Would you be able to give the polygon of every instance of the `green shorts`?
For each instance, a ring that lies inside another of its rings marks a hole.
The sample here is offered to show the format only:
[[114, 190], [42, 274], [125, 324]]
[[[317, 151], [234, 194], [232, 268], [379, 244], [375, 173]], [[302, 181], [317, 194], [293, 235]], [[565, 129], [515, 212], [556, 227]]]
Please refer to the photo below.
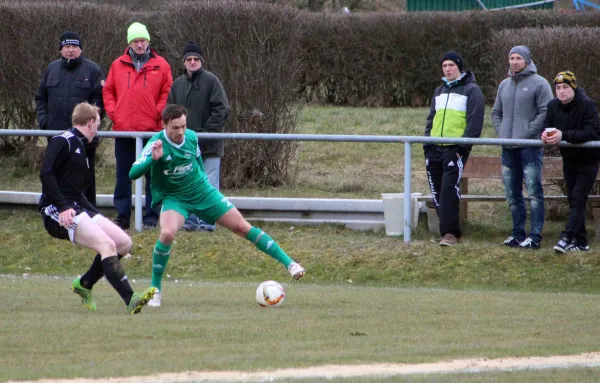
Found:
[[173, 196], [165, 196], [162, 201], [162, 205], [161, 212], [170, 210], [174, 210], [183, 216], [187, 220], [190, 214], [194, 214], [204, 221], [206, 223], [212, 225], [226, 213], [230, 210], [235, 207], [228, 199], [221, 194], [218, 190], [215, 189], [206, 196], [192, 201], [182, 201]]

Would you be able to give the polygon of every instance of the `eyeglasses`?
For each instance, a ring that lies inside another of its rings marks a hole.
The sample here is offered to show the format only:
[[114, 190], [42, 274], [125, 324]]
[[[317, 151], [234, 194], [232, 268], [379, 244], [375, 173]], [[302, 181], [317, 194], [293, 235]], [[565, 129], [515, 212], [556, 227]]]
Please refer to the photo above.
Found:
[[190, 63], [196, 61], [201, 61], [200, 58], [196, 57], [187, 57], [185, 60], [185, 62]]

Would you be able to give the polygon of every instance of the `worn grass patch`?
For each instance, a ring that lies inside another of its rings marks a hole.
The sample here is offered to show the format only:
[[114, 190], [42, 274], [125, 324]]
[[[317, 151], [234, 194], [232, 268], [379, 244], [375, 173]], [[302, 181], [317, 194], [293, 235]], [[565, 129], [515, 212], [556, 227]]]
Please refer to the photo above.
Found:
[[[416, 376], [371, 377], [336, 379], [326, 379], [330, 383], [443, 383], [555, 383], [596, 383], [600, 374], [600, 369], [596, 368], [570, 368], [568, 369], [556, 369], [525, 371], [499, 372], [481, 372], [465, 374], [432, 374]], [[309, 379], [293, 380], [277, 380], [278, 383], [306, 383], [314, 381]]]

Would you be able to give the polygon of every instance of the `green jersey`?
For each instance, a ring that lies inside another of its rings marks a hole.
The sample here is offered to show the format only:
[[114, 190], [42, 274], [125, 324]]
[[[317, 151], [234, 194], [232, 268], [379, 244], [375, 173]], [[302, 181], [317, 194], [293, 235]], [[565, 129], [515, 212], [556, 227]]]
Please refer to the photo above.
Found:
[[[148, 141], [141, 154], [131, 168], [129, 175], [132, 180], [139, 178], [151, 168], [151, 186], [153, 207], [159, 204], [167, 196], [171, 196], [182, 202], [202, 201], [214, 189], [210, 184], [205, 173], [197, 137], [194, 131], [186, 129], [183, 142], [179, 144], [172, 142], [167, 136], [164, 129], [156, 134]], [[163, 144], [163, 157], [155, 162], [152, 158], [152, 145], [156, 140], [161, 140]]]

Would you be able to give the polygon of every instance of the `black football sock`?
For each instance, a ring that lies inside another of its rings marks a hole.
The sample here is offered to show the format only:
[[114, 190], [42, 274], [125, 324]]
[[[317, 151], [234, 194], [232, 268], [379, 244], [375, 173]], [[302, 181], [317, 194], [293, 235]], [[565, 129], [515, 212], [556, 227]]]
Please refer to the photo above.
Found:
[[[92, 264], [86, 273], [80, 278], [80, 282], [81, 286], [87, 289], [90, 289], [104, 276], [101, 260], [100, 254], [97, 254], [92, 263]], [[118, 259], [120, 260], [123, 256], [119, 254]]]
[[129, 283], [126, 275], [119, 261], [118, 257], [116, 255], [105, 258], [101, 261], [104, 274], [106, 278], [114, 289], [119, 293], [119, 294], [127, 306], [128, 305], [133, 294], [133, 291]]

